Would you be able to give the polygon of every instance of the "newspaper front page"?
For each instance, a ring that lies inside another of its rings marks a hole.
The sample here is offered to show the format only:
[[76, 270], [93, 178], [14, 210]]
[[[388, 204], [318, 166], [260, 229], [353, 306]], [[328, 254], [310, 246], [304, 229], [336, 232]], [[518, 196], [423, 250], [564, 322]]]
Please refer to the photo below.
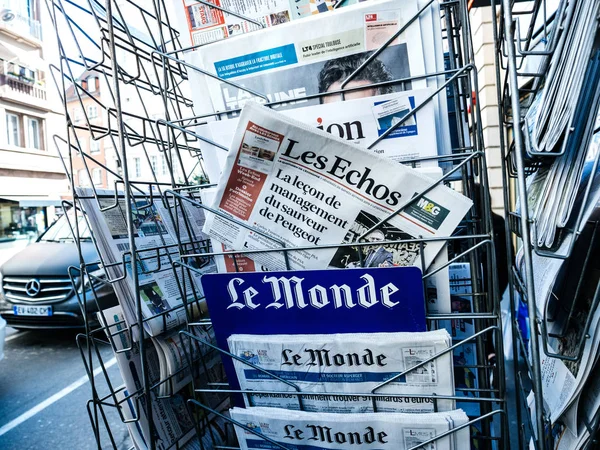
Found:
[[[136, 247], [138, 251], [137, 273], [144, 319], [149, 319], [144, 324], [145, 330], [152, 336], [156, 336], [165, 331], [176, 328], [186, 322], [186, 312], [184, 308], [184, 293], [189, 303], [202, 296], [200, 274], [173, 265], [179, 258], [179, 252], [176, 244], [178, 235], [181, 243], [208, 239], [201, 232], [204, 221], [203, 209], [183, 204], [188, 219], [185, 224], [182, 216], [177, 217], [179, 224], [177, 231], [169, 210], [160, 197], [154, 197], [150, 204], [150, 196], [133, 198], [132, 209]], [[107, 263], [122, 263], [124, 254], [130, 251], [126, 213], [126, 203], [123, 194], [119, 194], [116, 201], [114, 191], [103, 191], [97, 202], [90, 188], [76, 188], [80, 197], [98, 245], [102, 259]], [[131, 264], [125, 264], [127, 271], [126, 278], [113, 284], [129, 326], [137, 323], [135, 288], [133, 284]], [[203, 274], [216, 271], [214, 263], [210, 258], [196, 258], [193, 263]], [[107, 268], [107, 273], [115, 280], [123, 275], [122, 264]]]
[[[339, 90], [342, 80], [335, 77], [336, 73], [340, 76], [352, 68], [357, 69], [371, 53], [382, 45], [418, 12], [417, 1], [374, 0], [308, 19], [264, 30], [197, 49], [188, 56], [193, 64], [216, 75], [221, 79], [216, 79], [192, 72], [195, 82], [194, 103], [201, 113], [228, 111], [241, 107], [255, 96], [226, 82], [233, 81], [266, 96], [270, 102], [291, 101], [281, 108], [292, 108], [321, 103], [319, 99], [301, 99], [309, 95]], [[422, 75], [426, 72], [420, 25], [418, 21], [411, 25], [403, 35], [381, 53], [348, 88]], [[389, 87], [368, 88], [347, 94], [347, 99], [391, 93], [396, 89]], [[428, 87], [425, 79], [407, 83], [404, 89]], [[322, 98], [324, 102], [340, 100], [339, 94]]]
[[[430, 178], [400, 164], [386, 160], [322, 131], [298, 122], [254, 103], [250, 103], [244, 108], [213, 206], [227, 216], [249, 225], [269, 236], [268, 238], [214, 214], [208, 214], [204, 230], [207, 234], [231, 249], [278, 249], [283, 241], [286, 247], [308, 246], [354, 242], [379, 222], [391, 215], [395, 216], [365, 237], [374, 244], [363, 249], [366, 254], [348, 253], [348, 248], [289, 251], [289, 268], [293, 270], [356, 267], [364, 257], [364, 267], [386, 267], [394, 265], [394, 260], [401, 261], [404, 266], [421, 266], [421, 244], [395, 244], [396, 249], [389, 251], [377, 243], [421, 236], [430, 237], [449, 236], [472, 205], [472, 201], [449, 188], [439, 185], [408, 206], [399, 214], [394, 214], [432, 183]], [[285, 258], [280, 252], [248, 254], [255, 262], [272, 270], [286, 270]], [[444, 246], [444, 240], [424, 243], [423, 257], [426, 269]]]
[[[254, 407], [246, 409], [234, 408], [230, 411], [231, 418], [239, 422], [260, 435], [235, 427], [241, 450], [276, 449], [280, 448], [265, 439], [261, 435], [283, 445], [287, 448], [310, 450], [345, 450], [349, 448], [359, 448], [363, 450], [409, 450], [443, 433], [467, 423], [468, 419], [462, 410], [437, 413], [411, 414], [395, 413], [337, 414], [327, 413], [316, 413], [269, 408]], [[420, 448], [428, 450], [470, 450], [470, 443], [468, 426]]]
[[[382, 397], [373, 402], [371, 397], [360, 395], [370, 393], [381, 384], [436, 355], [450, 347], [450, 335], [444, 330], [419, 333], [385, 333], [317, 335], [233, 335], [228, 338], [229, 349], [236, 356], [300, 388], [300, 392], [314, 394], [302, 397], [302, 409], [308, 412], [355, 413], [373, 412], [374, 402], [378, 412], [409, 412], [418, 413], [434, 411], [434, 399], [396, 396]], [[376, 390], [378, 394], [393, 394], [454, 395], [451, 352], [448, 352]], [[246, 397], [247, 406], [277, 407], [300, 410], [299, 398], [293, 394], [295, 388], [237, 360], [233, 360], [237, 376], [242, 389], [253, 391], [290, 391], [290, 395], [266, 394], [254, 394]], [[455, 409], [454, 400], [438, 400], [437, 407], [440, 412]]]
[[[198, 49], [187, 56], [191, 64], [218, 77], [214, 78], [193, 70], [189, 73], [194, 88], [192, 94], [196, 112], [203, 114], [221, 113], [241, 108], [249, 100], [261, 102], [280, 102], [272, 107], [281, 110], [341, 101], [342, 95], [335, 94], [309, 98], [305, 97], [341, 90], [344, 81], [354, 76], [343, 88], [353, 90], [344, 94], [344, 101], [412, 89], [439, 88], [445, 81], [443, 76], [422, 77], [402, 82], [395, 81], [445, 71], [439, 1], [413, 0], [400, 2], [393, 0], [373, 0], [306, 19], [219, 42]], [[451, 150], [446, 93], [443, 89], [433, 100], [436, 122], [437, 148], [440, 154], [449, 154]], [[422, 7], [423, 12], [402, 34], [372, 60], [367, 59], [415, 16]], [[238, 88], [232, 82], [242, 86]]]

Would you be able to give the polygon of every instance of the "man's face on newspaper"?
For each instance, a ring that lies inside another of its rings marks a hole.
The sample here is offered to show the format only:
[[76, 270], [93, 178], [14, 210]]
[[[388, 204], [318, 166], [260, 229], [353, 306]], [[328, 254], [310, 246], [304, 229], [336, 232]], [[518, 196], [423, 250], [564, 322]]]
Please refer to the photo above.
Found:
[[[377, 95], [377, 90], [374, 88], [364, 88], [345, 93], [344, 98], [346, 100], [352, 100], [361, 98], [370, 97]], [[373, 84], [372, 80], [352, 80], [345, 87], [345, 89], [350, 89]], [[336, 94], [332, 95], [323, 96], [323, 103], [332, 103], [341, 101], [342, 99], [341, 94]], [[333, 92], [341, 89], [341, 82], [344, 80], [340, 80], [330, 85], [326, 92]]]

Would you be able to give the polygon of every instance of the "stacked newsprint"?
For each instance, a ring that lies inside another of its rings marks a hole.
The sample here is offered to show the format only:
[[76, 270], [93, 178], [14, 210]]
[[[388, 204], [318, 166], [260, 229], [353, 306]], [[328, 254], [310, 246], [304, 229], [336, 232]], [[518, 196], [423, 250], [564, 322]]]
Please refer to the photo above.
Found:
[[[437, 1], [395, 40], [394, 35], [426, 2], [375, 1], [200, 47], [187, 55], [189, 62], [219, 78], [190, 74], [194, 81], [194, 97], [197, 113], [225, 113], [221, 120], [200, 126], [197, 133], [216, 145], [205, 144], [203, 152], [210, 180], [218, 180], [217, 189], [203, 193], [203, 201], [219, 213], [207, 215], [204, 230], [217, 250], [244, 249], [249, 252], [233, 258], [217, 258], [218, 271], [264, 271], [330, 269], [362, 267], [418, 266], [424, 271], [449, 261], [443, 240], [401, 245], [392, 241], [415, 238], [450, 236], [473, 203], [468, 199], [435, 181], [443, 175], [436, 158], [448, 152], [448, 133], [444, 95], [434, 95], [442, 82], [436, 77], [409, 80], [400, 87], [390, 82], [444, 69]], [[456, 408], [452, 340], [447, 330], [423, 332], [320, 334], [232, 334], [226, 339], [246, 408], [230, 410], [240, 448], [346, 448], [350, 443], [366, 448], [408, 449], [423, 445], [433, 448], [464, 449], [471, 447], [466, 413]], [[432, 279], [437, 298], [429, 312], [451, 312], [448, 268]], [[366, 240], [373, 246], [327, 247], [333, 244], [350, 244]], [[345, 87], [354, 89], [343, 98], [335, 92]], [[276, 250], [283, 247], [293, 249], [285, 255]], [[374, 49], [387, 46], [375, 59]], [[258, 104], [275, 103], [270, 110]]]
[[[207, 238], [200, 232], [205, 220], [202, 209], [182, 204], [186, 214], [178, 213], [176, 222], [173, 217], [177, 208], [169, 205], [157, 193], [132, 196], [131, 205], [135, 243], [137, 250], [137, 290], [133, 280], [125, 197], [123, 192], [96, 190], [96, 196], [91, 188], [77, 188], [78, 195], [97, 244], [102, 265], [115, 290], [120, 306], [100, 311], [98, 317], [111, 341], [125, 385], [124, 389], [119, 391], [117, 400], [124, 418], [137, 418], [127, 424], [136, 449], [149, 448], [150, 430], [154, 430], [154, 440], [167, 448], [176, 444], [188, 449], [203, 449], [195, 430], [195, 421], [199, 418], [190, 416], [186, 405], [187, 399], [192, 397], [190, 361], [202, 360], [200, 376], [211, 380], [221, 380], [223, 376], [218, 354], [199, 342], [214, 342], [214, 332], [197, 327], [192, 330], [199, 341], [182, 338], [179, 333], [186, 324], [186, 315], [191, 314], [194, 318], [204, 306], [197, 300], [201, 293], [199, 274], [186, 270], [180, 265], [177, 243], [192, 245]], [[150, 415], [143, 394], [143, 374], [139, 339], [145, 339], [146, 350], [145, 365], [150, 385]], [[193, 264], [199, 273], [214, 271], [214, 263], [208, 258], [197, 258]], [[222, 424], [212, 422], [213, 436], [222, 436]], [[142, 312], [142, 333], [139, 327], [136, 292]], [[147, 419], [151, 414], [153, 427]]]
[[548, 249], [556, 248], [560, 240], [560, 231], [566, 228], [572, 215], [576, 196], [581, 183], [582, 172], [586, 161], [586, 154], [593, 132], [598, 126], [596, 117], [600, 104], [600, 44], [598, 40], [597, 19], [600, 12], [600, 2], [593, 0], [562, 2], [554, 20], [549, 47], [556, 47], [552, 57], [546, 56], [543, 64], [545, 76], [542, 87], [536, 95], [526, 115], [523, 129], [527, 151], [534, 156], [550, 157], [553, 161], [549, 168], [536, 175], [535, 183], [539, 186], [539, 197], [530, 215], [534, 220], [532, 239], [537, 246]]
[[[584, 423], [590, 423], [599, 407], [590, 408], [590, 401], [595, 402], [598, 396], [587, 397], [586, 392], [596, 392], [597, 388], [593, 373], [597, 373], [598, 347], [600, 343], [600, 310], [596, 301], [596, 288], [600, 282], [596, 255], [599, 250], [595, 227], [600, 215], [597, 204], [600, 200], [600, 172], [595, 162], [600, 141], [600, 134], [596, 134], [589, 148], [578, 191], [575, 199], [572, 217], [558, 240], [556, 255], [543, 256], [533, 252], [535, 297], [538, 317], [542, 318], [544, 326], [543, 332], [548, 336], [547, 343], [540, 337], [541, 357], [541, 368], [545, 408], [550, 417], [555, 435], [561, 437], [559, 449], [570, 450], [581, 449], [589, 438], [589, 431]], [[539, 198], [539, 172], [528, 179], [530, 208], [535, 208]], [[522, 249], [517, 255], [517, 263], [523, 273], [523, 254]], [[581, 283], [579, 290], [576, 283]]]
[[[544, 410], [549, 415], [556, 448], [563, 450], [577, 450], [584, 447], [590, 439], [590, 429], [586, 426], [593, 423], [597, 415], [597, 370], [600, 318], [596, 291], [599, 281], [597, 273], [597, 238], [594, 225], [599, 220], [597, 206], [600, 199], [600, 180], [598, 176], [600, 83], [600, 45], [598, 29], [599, 2], [592, 0], [562, 2], [552, 20], [550, 38], [546, 45], [555, 50], [542, 58], [540, 63], [545, 75], [539, 82], [540, 86], [524, 118], [523, 132], [527, 152], [543, 165], [527, 179], [528, 214], [531, 219], [531, 240], [536, 249], [533, 253], [534, 290], [537, 316], [542, 319], [542, 334], [539, 338]], [[522, 249], [517, 256], [517, 265], [524, 274]], [[528, 400], [533, 403], [533, 393]]]
[[[126, 200], [123, 192], [95, 190], [96, 196], [91, 188], [78, 188], [78, 194], [96, 240], [102, 261], [110, 278], [115, 281], [113, 285], [129, 327], [138, 325], [136, 294], [137, 287], [139, 292], [144, 331], [151, 336], [157, 336], [166, 331], [176, 329], [187, 323], [187, 313], [197, 313], [201, 306], [196, 300], [201, 290], [200, 273], [214, 271], [214, 263], [208, 258], [199, 258], [193, 262], [198, 271], [187, 270], [180, 264], [178, 242], [192, 245], [207, 238], [200, 232], [205, 221], [203, 210], [184, 200], [178, 208], [155, 193], [132, 195], [130, 207], [135, 245], [138, 252], [136, 273], [138, 284], [134, 285], [130, 248]], [[178, 209], [177, 220], [172, 219]], [[180, 211], [185, 208], [185, 215]]]
[[[423, 75], [445, 71], [438, 0], [373, 0], [334, 10], [338, 1], [214, 1], [217, 8], [192, 0], [178, 0], [175, 5], [183, 19], [182, 36], [198, 48], [185, 54], [186, 59], [205, 73], [189, 71], [196, 114], [221, 115], [220, 119], [199, 126], [197, 132], [206, 142], [202, 149], [208, 177], [217, 189], [202, 190], [202, 201], [217, 213], [207, 213], [188, 202], [175, 209], [159, 195], [134, 194], [129, 209], [122, 193], [95, 196], [89, 188], [78, 191], [104, 265], [117, 294], [121, 309], [101, 312], [101, 321], [110, 329], [126, 388], [121, 395], [126, 417], [141, 417], [130, 429], [136, 448], [147, 448], [149, 425], [140, 392], [139, 320], [152, 345], [145, 347], [151, 360], [152, 410], [157, 437], [167, 446], [189, 442], [191, 417], [180, 409], [189, 388], [188, 361], [208, 352], [201, 342], [211, 342], [214, 336], [201, 333], [193, 343], [178, 334], [187, 321], [205, 309], [201, 276], [212, 271], [257, 271], [405, 267], [438, 271], [427, 284], [429, 312], [451, 313], [446, 237], [451, 235], [472, 206], [472, 201], [438, 181], [446, 167], [436, 159], [451, 152], [444, 77]], [[228, 337], [238, 383], [245, 394], [246, 408], [229, 410], [242, 449], [274, 448], [343, 449], [350, 444], [369, 449], [410, 449], [418, 447], [454, 450], [470, 448], [468, 417], [462, 409], [456, 409], [452, 339], [447, 331], [334, 334], [261, 335], [233, 334]], [[214, 252], [243, 249], [248, 253], [232, 258], [180, 260], [180, 251], [200, 253], [193, 245], [210, 238]], [[132, 213], [138, 267], [132, 269], [129, 230], [125, 218]], [[202, 364], [205, 371], [218, 370], [218, 357]], [[188, 446], [215, 445], [194, 439]], [[424, 237], [426, 242], [396, 242]], [[283, 246], [291, 250], [284, 255], [278, 250]]]
[[[139, 343], [133, 341], [124, 320], [124, 315], [119, 307], [114, 307], [104, 311], [100, 318], [114, 344], [115, 356], [125, 384], [125, 388], [118, 391], [118, 402], [136, 449], [149, 449], [151, 429], [154, 433], [154, 441], [158, 448], [169, 448], [173, 447], [198, 450], [213, 445], [215, 437], [222, 442], [225, 431], [222, 421], [214, 420], [210, 422], [210, 432], [201, 438], [196, 437], [195, 421], [199, 418], [193, 416], [188, 409], [186, 403], [188, 399], [193, 397], [190, 387], [191, 376], [189, 371], [173, 372], [175, 376], [172, 385], [172, 391], [167, 394], [151, 390], [150, 415], [144, 397], [139, 395], [143, 388], [143, 370]], [[161, 381], [165, 365], [164, 358], [169, 359], [169, 353], [180, 353], [181, 357], [195, 357], [197, 353], [205, 349], [194, 349], [188, 338], [187, 349], [181, 348], [185, 345], [167, 341], [172, 338], [165, 338], [165, 344], [150, 346], [146, 350], [146, 362], [145, 367], [152, 387]], [[207, 371], [219, 371], [218, 356], [206, 366]], [[198, 337], [210, 341], [210, 336], [204, 334]], [[153, 416], [153, 427], [151, 428], [148, 417]], [[211, 380], [209, 373], [203, 375]]]

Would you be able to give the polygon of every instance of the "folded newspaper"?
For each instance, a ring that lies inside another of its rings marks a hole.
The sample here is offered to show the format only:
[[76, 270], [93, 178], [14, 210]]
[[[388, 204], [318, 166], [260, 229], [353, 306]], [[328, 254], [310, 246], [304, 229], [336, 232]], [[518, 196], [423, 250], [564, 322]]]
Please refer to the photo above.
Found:
[[[128, 393], [132, 396], [128, 408], [132, 417], [138, 417], [138, 425], [132, 434], [134, 442], [148, 443], [150, 439], [150, 425], [144, 399], [141, 394], [142, 386], [142, 364], [139, 344], [132, 341], [124, 323], [124, 315], [118, 306], [106, 310], [99, 315], [108, 331], [113, 337], [115, 356]], [[160, 398], [155, 390], [151, 390], [152, 399], [151, 404], [157, 448], [169, 448], [186, 444], [190, 446], [185, 448], [201, 448], [195, 430], [195, 421], [200, 418], [192, 416], [186, 406], [189, 396], [188, 388], [166, 398]], [[160, 360], [156, 346], [150, 345], [146, 349], [146, 369], [152, 386], [159, 382], [161, 373]], [[219, 363], [205, 370], [219, 371]], [[137, 448], [146, 448], [140, 444]]]
[[[122, 414], [122, 418], [126, 421], [126, 425], [135, 450], [149, 450], [149, 445], [144, 437], [141, 424], [141, 420], [136, 420], [138, 417], [135, 403], [126, 387], [123, 387], [115, 392], [117, 403]], [[227, 423], [225, 419], [218, 417], [208, 422], [204, 422], [203, 425], [204, 432], [199, 439], [191, 439], [181, 446], [178, 447], [182, 450], [203, 450], [212, 449], [216, 446], [221, 446], [226, 445], [227, 431], [226, 427]], [[166, 447], [164, 446], [160, 447], [160, 443], [156, 448], [161, 449]]]
[[[131, 204], [136, 247], [139, 252], [137, 264], [138, 287], [134, 286], [131, 263], [125, 263], [126, 274], [123, 273], [123, 259], [130, 261], [129, 235], [126, 219], [126, 204], [124, 194], [113, 191], [98, 191], [97, 201], [91, 188], [75, 188], [87, 217], [99, 250], [101, 260], [110, 278], [116, 281], [112, 285], [122, 308], [129, 327], [138, 323], [136, 303], [136, 287], [140, 290], [140, 297], [145, 331], [153, 337], [186, 323], [185, 305], [197, 306], [200, 302], [192, 303], [202, 297], [200, 274], [173, 264], [179, 261], [179, 250], [177, 243], [206, 246], [209, 241], [201, 232], [204, 221], [204, 211], [184, 201], [176, 208], [172, 205], [168, 206], [159, 195], [135, 196]], [[215, 271], [214, 261], [209, 258], [196, 258], [191, 262], [202, 274]], [[177, 227], [171, 217], [178, 211]]]
[[[309, 335], [233, 335], [227, 339], [231, 353], [263, 370], [257, 369], [238, 360], [233, 360], [237, 376], [242, 390], [258, 391], [291, 392], [280, 394], [261, 393], [245, 396], [247, 406], [262, 406], [304, 410], [315, 412], [354, 413], [373, 412], [374, 404], [379, 412], [419, 412], [448, 411], [455, 408], [454, 400], [438, 400], [435, 406], [432, 398], [418, 397], [403, 397], [398, 394], [454, 395], [453, 369], [451, 352], [447, 352], [427, 363], [411, 371], [407, 371], [449, 348], [451, 339], [446, 330], [428, 332]], [[302, 393], [315, 394], [300, 397], [293, 395], [297, 387]], [[362, 395], [370, 393], [391, 395], [376, 398]]]
[[[453, 432], [449, 431], [468, 423], [468, 419], [462, 410], [437, 413], [414, 414], [394, 413], [339, 414], [327, 413], [316, 413], [270, 408], [255, 407], [246, 409], [236, 408], [230, 410], [231, 418], [243, 424], [247, 429], [236, 426], [236, 432], [241, 450], [280, 449], [273, 441], [288, 449], [319, 450], [359, 448], [363, 450], [414, 450], [418, 449], [437, 450], [470, 450], [470, 442], [468, 426]], [[420, 445], [433, 439], [443, 433], [448, 434], [420, 447]]]
[[[335, 248], [289, 252], [289, 268], [295, 270], [331, 267], [354, 267], [359, 264], [362, 256], [366, 267], [384, 267], [392, 265], [393, 254], [376, 243], [414, 237], [443, 237], [451, 234], [472, 205], [472, 201], [451, 189], [439, 184], [418, 198], [414, 197], [429, 188], [433, 182], [430, 178], [400, 164], [381, 158], [318, 129], [313, 128], [254, 103], [248, 103], [243, 110], [213, 205], [226, 217], [208, 213], [204, 229], [208, 235], [231, 249], [275, 249], [285, 247], [333, 245], [365, 237], [373, 244], [366, 255], [338, 253]], [[444, 245], [444, 240], [425, 242], [422, 256], [420, 244], [414, 243], [411, 249], [397, 243], [406, 265], [421, 266], [421, 257], [427, 268]], [[254, 261], [270, 270], [286, 270], [285, 258], [280, 252], [248, 254]], [[230, 219], [255, 228], [250, 230]], [[373, 229], [379, 222], [385, 220], [383, 224]]]
[[[179, 391], [191, 382], [191, 373], [189, 369], [189, 357], [197, 363], [202, 357], [202, 369], [215, 371], [220, 363], [220, 355], [202, 342], [215, 343], [215, 336], [212, 327], [205, 329], [198, 327], [193, 327], [192, 334], [200, 340], [180, 339], [179, 333], [182, 329], [176, 329], [156, 337], [152, 337], [149, 341], [153, 344], [153, 353], [157, 357], [158, 370], [159, 396], [171, 395]], [[109, 329], [115, 341], [119, 339], [124, 344], [121, 335], [128, 341], [131, 336], [130, 330], [123, 321], [123, 314], [120, 305], [96, 313], [100, 323]]]

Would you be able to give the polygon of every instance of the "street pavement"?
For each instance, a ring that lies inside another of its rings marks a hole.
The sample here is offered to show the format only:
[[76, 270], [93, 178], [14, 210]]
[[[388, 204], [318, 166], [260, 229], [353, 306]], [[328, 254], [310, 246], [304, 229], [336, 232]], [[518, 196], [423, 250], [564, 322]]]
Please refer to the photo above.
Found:
[[[4, 360], [0, 361], [0, 450], [98, 449], [86, 407], [87, 402], [91, 397], [91, 388], [85, 372], [83, 361], [75, 341], [76, 331], [18, 331], [8, 329]], [[105, 408], [116, 446], [119, 450], [130, 448], [131, 444], [125, 425], [121, 423], [114, 408]], [[117, 366], [114, 362], [112, 351], [108, 347], [101, 352], [104, 362], [113, 365], [107, 370], [109, 377], [116, 387], [122, 384]], [[99, 373], [95, 378], [100, 393], [108, 393], [103, 373]], [[113, 448], [104, 430], [101, 436], [102, 448]]]
[[[86, 407], [88, 401], [91, 397], [91, 389], [82, 358], [76, 343], [77, 332], [64, 330], [30, 330], [18, 331], [7, 327], [7, 337], [5, 342], [4, 359], [0, 361], [0, 450], [74, 449], [81, 450], [98, 448]], [[131, 444], [126, 428], [113, 408], [104, 408], [115, 443], [113, 447], [105, 430], [100, 433], [102, 448], [129, 449]], [[0, 266], [30, 243], [26, 238], [13, 241], [0, 242]], [[111, 348], [105, 347], [101, 353], [105, 363], [113, 363], [107, 370], [109, 378], [115, 387], [121, 386], [122, 382]], [[104, 375], [99, 369], [94, 378], [101, 396], [109, 393]]]

